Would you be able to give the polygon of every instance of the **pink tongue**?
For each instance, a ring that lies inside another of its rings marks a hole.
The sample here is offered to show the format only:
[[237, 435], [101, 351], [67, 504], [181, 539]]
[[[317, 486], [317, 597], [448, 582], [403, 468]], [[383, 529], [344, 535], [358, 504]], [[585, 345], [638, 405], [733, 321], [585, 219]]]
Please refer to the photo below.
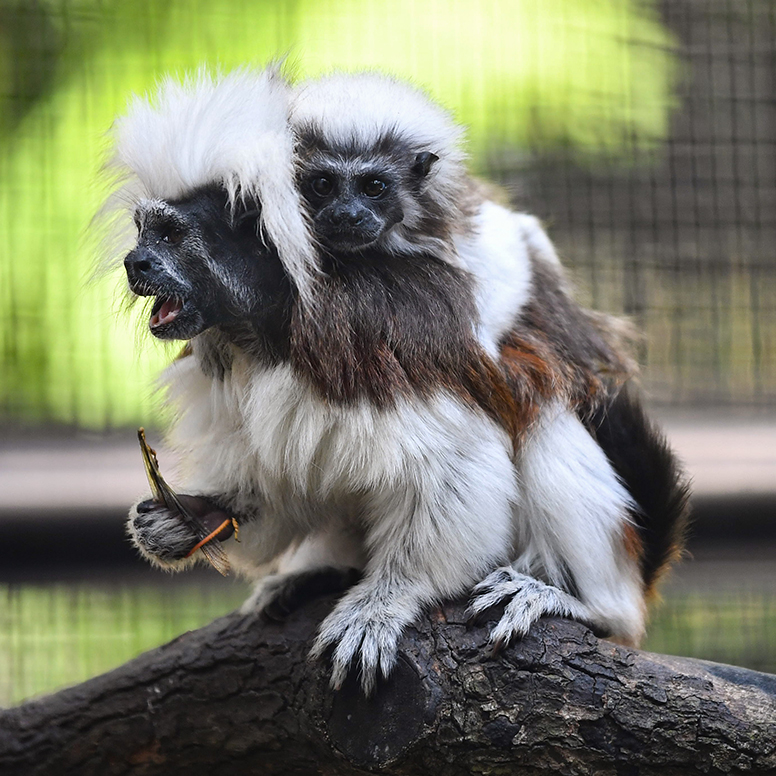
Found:
[[150, 324], [152, 328], [169, 323], [177, 317], [182, 308], [182, 304], [177, 300], [165, 300], [158, 312], [151, 317]]

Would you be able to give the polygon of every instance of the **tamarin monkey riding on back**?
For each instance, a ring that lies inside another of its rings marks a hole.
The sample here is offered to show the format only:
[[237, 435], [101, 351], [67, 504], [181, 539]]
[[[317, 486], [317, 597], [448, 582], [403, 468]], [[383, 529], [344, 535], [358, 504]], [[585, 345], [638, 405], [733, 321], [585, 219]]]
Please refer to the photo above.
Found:
[[296, 87], [290, 115], [297, 139], [298, 179], [324, 258], [335, 271], [358, 264], [406, 265], [408, 274], [422, 266], [429, 276], [457, 270], [477, 308], [472, 321], [479, 347], [493, 359], [509, 387], [507, 406], [489, 408], [512, 438], [519, 488], [513, 511], [514, 540], [510, 564], [497, 569], [477, 586], [472, 608], [478, 612], [508, 598], [506, 613], [492, 635], [500, 643], [524, 632], [542, 614], [562, 614], [586, 621], [601, 632], [635, 644], [643, 632], [644, 600], [667, 565], [680, 552], [687, 514], [687, 483], [663, 438], [645, 417], [632, 382], [637, 370], [627, 349], [628, 326], [620, 320], [581, 308], [574, 302], [554, 248], [535, 217], [511, 211], [488, 197], [489, 191], [466, 173], [461, 143], [463, 132], [447, 113], [416, 88], [387, 76], [371, 73], [331, 75]]

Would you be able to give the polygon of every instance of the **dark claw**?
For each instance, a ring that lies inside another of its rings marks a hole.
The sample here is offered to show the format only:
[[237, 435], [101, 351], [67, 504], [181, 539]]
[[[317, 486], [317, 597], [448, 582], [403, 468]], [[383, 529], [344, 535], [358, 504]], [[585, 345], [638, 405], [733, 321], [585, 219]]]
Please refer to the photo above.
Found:
[[472, 611], [467, 616], [466, 623], [467, 627], [476, 627], [481, 626], [490, 621], [497, 621], [503, 612], [506, 596], [500, 601], [479, 612]]
[[475, 627], [481, 624], [481, 617], [482, 613], [471, 610], [467, 612], [465, 622], [465, 627], [470, 628]]

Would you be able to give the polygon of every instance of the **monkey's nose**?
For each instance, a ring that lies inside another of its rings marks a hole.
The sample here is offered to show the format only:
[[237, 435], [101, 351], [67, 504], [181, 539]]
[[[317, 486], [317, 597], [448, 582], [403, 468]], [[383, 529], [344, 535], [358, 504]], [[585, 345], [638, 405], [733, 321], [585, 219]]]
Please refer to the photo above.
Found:
[[145, 274], [151, 270], [151, 262], [144, 258], [133, 258], [131, 254], [124, 258], [124, 265], [128, 274]]
[[364, 209], [356, 206], [351, 205], [339, 208], [336, 212], [332, 214], [332, 220], [335, 225], [340, 226], [354, 227], [362, 225], [365, 219], [365, 213]]
[[146, 251], [136, 249], [127, 254], [124, 260], [124, 265], [130, 285], [133, 288], [137, 285], [148, 283], [161, 274], [158, 262], [150, 255]]

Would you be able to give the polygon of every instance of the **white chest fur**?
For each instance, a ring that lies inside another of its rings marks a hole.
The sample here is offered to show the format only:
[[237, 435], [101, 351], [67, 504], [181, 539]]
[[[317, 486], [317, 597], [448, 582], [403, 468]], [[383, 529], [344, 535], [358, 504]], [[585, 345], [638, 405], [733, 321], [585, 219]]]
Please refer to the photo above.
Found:
[[492, 453], [501, 457], [510, 446], [506, 434], [480, 412], [468, 408], [451, 395], [441, 393], [428, 400], [400, 400], [393, 409], [381, 410], [365, 402], [344, 406], [326, 402], [292, 372], [290, 366], [258, 367], [237, 357], [232, 370], [222, 382], [203, 375], [194, 358], [184, 358], [171, 365], [166, 374], [171, 400], [181, 412], [171, 439], [194, 472], [200, 489], [214, 491], [255, 491], [271, 498], [273, 494], [296, 494], [301, 500], [322, 502], [351, 495], [393, 488], [404, 481], [419, 486], [418, 478], [440, 474], [462, 459], [470, 459], [475, 448], [485, 457]]

